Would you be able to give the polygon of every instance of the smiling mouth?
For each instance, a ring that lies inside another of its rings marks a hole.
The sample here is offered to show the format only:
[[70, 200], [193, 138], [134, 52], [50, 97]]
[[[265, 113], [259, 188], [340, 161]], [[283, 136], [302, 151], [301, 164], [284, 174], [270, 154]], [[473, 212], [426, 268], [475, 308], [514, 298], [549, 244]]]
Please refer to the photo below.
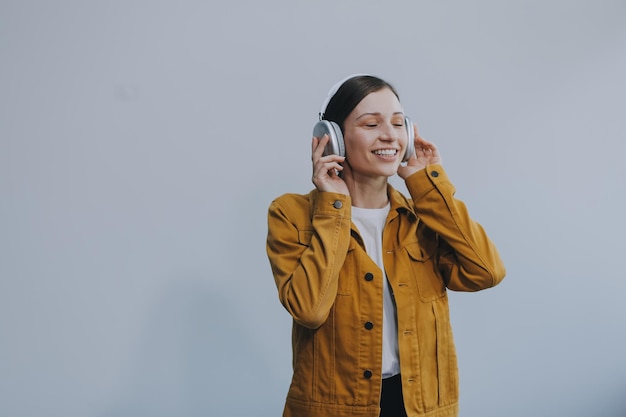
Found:
[[374, 154], [384, 156], [394, 156], [397, 154], [397, 150], [395, 149], [382, 149], [384, 150], [379, 150], [373, 151]]

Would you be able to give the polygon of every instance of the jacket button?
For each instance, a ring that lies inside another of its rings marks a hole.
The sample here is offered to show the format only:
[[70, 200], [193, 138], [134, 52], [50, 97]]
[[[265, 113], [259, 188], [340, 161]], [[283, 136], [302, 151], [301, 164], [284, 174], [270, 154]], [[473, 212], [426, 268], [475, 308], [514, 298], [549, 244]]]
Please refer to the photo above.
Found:
[[374, 277], [372, 273], [368, 272], [369, 273], [366, 273], [364, 278], [365, 278], [366, 281], [372, 281]]
[[369, 379], [371, 378], [373, 374], [372, 373], [370, 370], [365, 370], [363, 374], [364, 378]]
[[365, 329], [370, 330], [374, 327], [374, 324], [373, 323], [368, 321], [364, 325]]
[[439, 175], [438, 171], [432, 171], [431, 174], [432, 177], [438, 177]]
[[343, 208], [342, 207], [343, 205], [341, 201], [337, 200], [333, 203], [333, 207], [337, 209]]

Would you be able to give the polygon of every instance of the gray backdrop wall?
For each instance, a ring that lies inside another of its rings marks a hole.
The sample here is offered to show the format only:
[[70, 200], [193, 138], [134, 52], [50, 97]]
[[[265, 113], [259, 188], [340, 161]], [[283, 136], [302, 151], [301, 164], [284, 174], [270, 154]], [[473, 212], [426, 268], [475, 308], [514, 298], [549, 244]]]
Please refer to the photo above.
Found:
[[0, 416], [280, 416], [290, 376], [290, 318], [279, 304], [265, 252], [266, 211], [271, 199], [285, 192], [307, 192], [310, 188], [310, 135], [321, 102], [332, 84], [349, 73], [366, 72], [385, 77], [398, 88], [407, 113], [417, 122], [424, 137], [437, 143], [461, 198], [499, 246], [509, 274], [498, 288], [475, 294], [451, 294], [452, 316], [461, 367], [461, 416], [579, 416], [622, 417], [626, 415], [626, 309], [624, 299], [625, 170], [626, 4], [622, 1], [313, 1], [218, 2], [204, 1], [1, 1], [0, 11]]

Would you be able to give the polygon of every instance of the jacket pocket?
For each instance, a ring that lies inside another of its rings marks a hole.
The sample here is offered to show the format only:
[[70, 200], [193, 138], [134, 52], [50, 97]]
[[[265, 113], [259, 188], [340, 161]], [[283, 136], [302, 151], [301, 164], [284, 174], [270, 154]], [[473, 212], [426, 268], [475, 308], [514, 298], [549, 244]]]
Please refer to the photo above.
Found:
[[436, 267], [435, 257], [436, 253], [436, 242], [430, 242], [425, 245], [421, 245], [418, 241], [407, 244], [405, 247], [410, 261], [410, 267], [413, 277], [416, 282], [420, 299], [424, 302], [429, 302], [435, 300], [444, 296], [446, 291], [445, 283], [438, 271]]
[[313, 233], [313, 229], [307, 229], [309, 228], [305, 229], [298, 229], [298, 243], [305, 246], [309, 246], [312, 238]]

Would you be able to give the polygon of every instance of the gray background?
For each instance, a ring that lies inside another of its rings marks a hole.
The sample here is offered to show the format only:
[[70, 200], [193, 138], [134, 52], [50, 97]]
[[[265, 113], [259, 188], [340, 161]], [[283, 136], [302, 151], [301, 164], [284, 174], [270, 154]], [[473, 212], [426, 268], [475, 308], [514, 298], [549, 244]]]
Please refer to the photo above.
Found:
[[448, 172], [475, 219], [482, 223], [498, 246], [508, 268], [508, 278], [496, 288], [478, 294], [450, 294], [461, 373], [461, 416], [626, 416], [626, 359], [624, 249], [625, 176], [626, 4], [622, 1], [289, 1], [242, 2], [178, 1], [0, 1], [0, 416], [280, 416], [290, 376], [290, 317], [280, 306], [265, 253], [266, 211], [271, 199], [285, 192], [307, 192], [310, 188], [310, 135], [321, 103], [331, 85], [350, 72], [378, 74], [396, 85], [407, 113], [417, 122], [424, 137], [439, 144]]

